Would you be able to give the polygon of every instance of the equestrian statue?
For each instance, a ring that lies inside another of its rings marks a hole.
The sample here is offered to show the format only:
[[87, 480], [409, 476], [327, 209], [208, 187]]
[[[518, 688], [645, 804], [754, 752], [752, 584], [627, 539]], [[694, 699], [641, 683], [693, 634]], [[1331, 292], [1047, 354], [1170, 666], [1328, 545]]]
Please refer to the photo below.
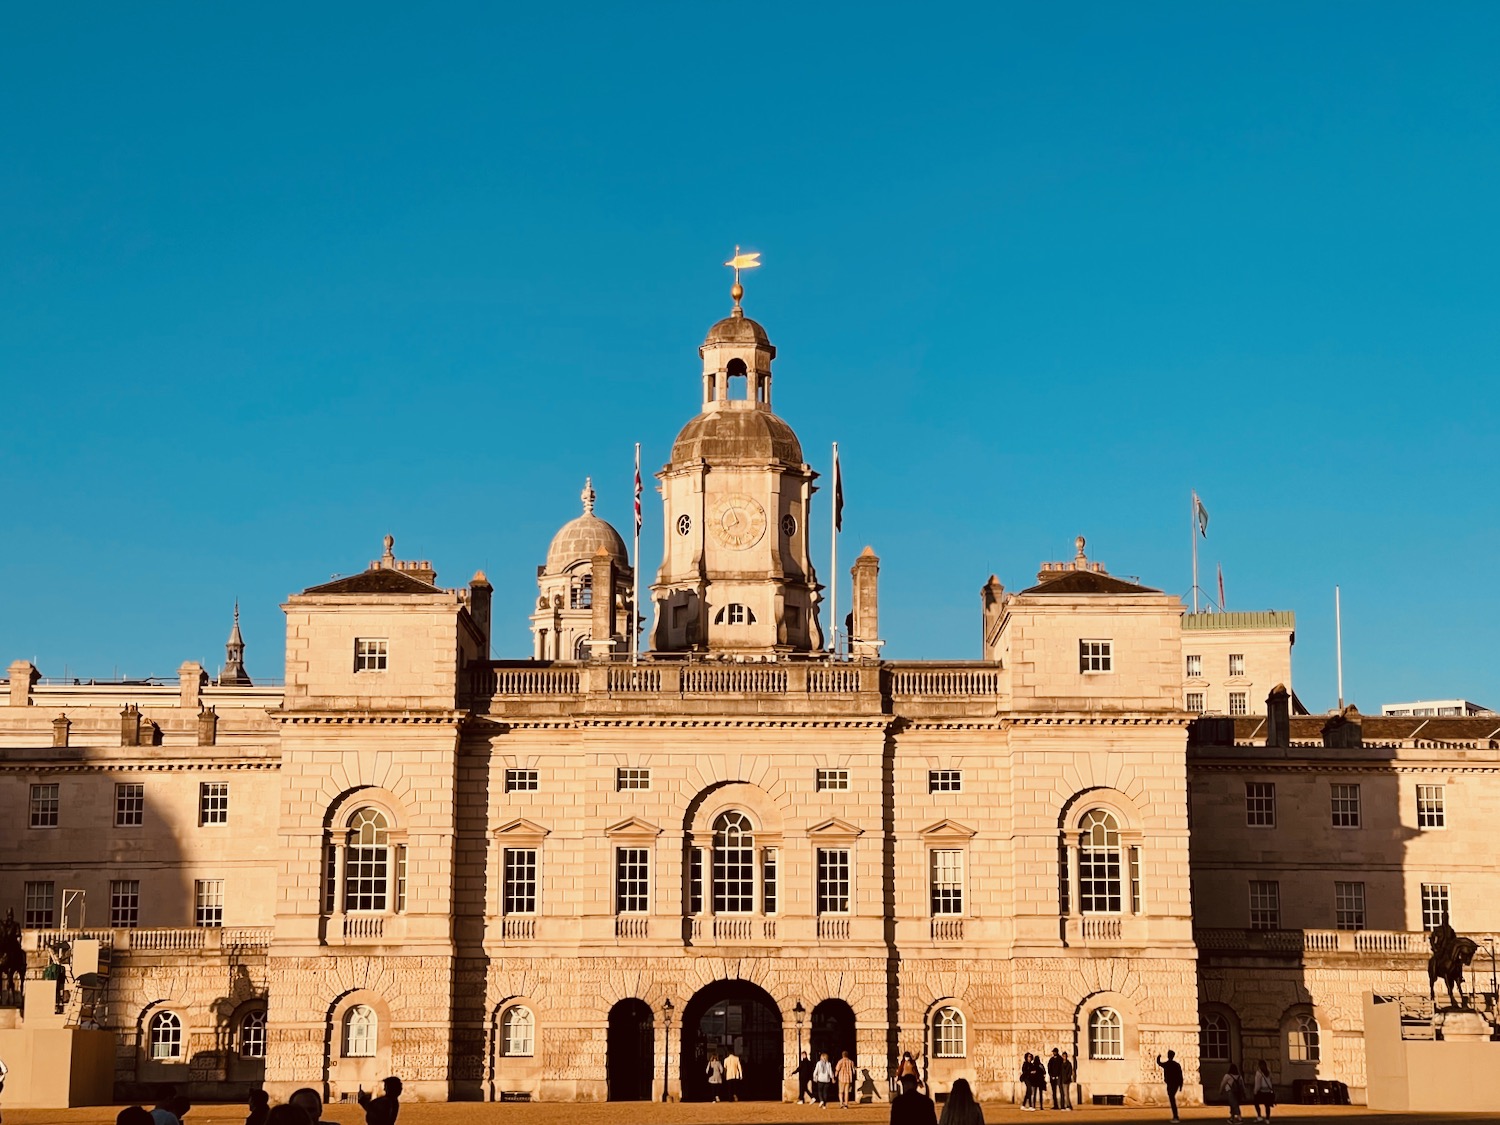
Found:
[[13, 996], [18, 991], [17, 980], [24, 980], [27, 966], [27, 958], [22, 945], [22, 932], [21, 927], [14, 918], [13, 910], [7, 910], [5, 919], [0, 924], [0, 978], [4, 985], [3, 991]]
[[1440, 979], [1444, 981], [1448, 990], [1450, 1005], [1454, 1004], [1454, 990], [1456, 985], [1458, 992], [1458, 1006], [1464, 1006], [1463, 982], [1464, 968], [1471, 963], [1477, 951], [1477, 945], [1471, 938], [1458, 936], [1450, 925], [1448, 917], [1445, 912], [1441, 924], [1428, 933], [1428, 940], [1432, 953], [1428, 960], [1429, 990], [1430, 999], [1435, 1003], [1435, 983]]

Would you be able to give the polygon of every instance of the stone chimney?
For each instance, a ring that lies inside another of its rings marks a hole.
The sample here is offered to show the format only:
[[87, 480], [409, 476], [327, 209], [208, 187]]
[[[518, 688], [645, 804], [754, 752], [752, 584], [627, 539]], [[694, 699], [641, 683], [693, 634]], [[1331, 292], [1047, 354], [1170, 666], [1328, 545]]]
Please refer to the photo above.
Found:
[[64, 713], [60, 713], [52, 722], [53, 732], [52, 746], [56, 748], [63, 748], [69, 746], [71, 722]]
[[1270, 748], [1288, 748], [1290, 744], [1290, 693], [1284, 684], [1278, 683], [1267, 696], [1267, 721], [1265, 747]]
[[29, 661], [21, 660], [12, 663], [9, 667], [10, 706], [31, 706], [31, 691], [41, 674]]
[[201, 691], [208, 681], [208, 676], [202, 665], [194, 661], [186, 661], [179, 668], [180, 701], [179, 705], [182, 709], [195, 712], [200, 709]]
[[852, 607], [851, 612], [850, 655], [860, 658], [878, 658], [882, 642], [879, 638], [878, 611], [878, 583], [879, 561], [871, 546], [866, 546], [851, 568]]
[[607, 550], [601, 548], [591, 559], [591, 600], [592, 611], [590, 647], [591, 655], [597, 658], [605, 658], [611, 651], [618, 632], [617, 611], [615, 599], [615, 566]]
[[481, 570], [476, 572], [469, 585], [470, 597], [470, 613], [484, 639], [483, 646], [482, 659], [488, 660], [490, 655], [490, 645], [493, 589], [484, 572]]
[[141, 714], [138, 706], [134, 704], [129, 704], [121, 711], [121, 746], [141, 746]]
[[1329, 717], [1322, 730], [1324, 748], [1357, 749], [1363, 748], [1361, 715], [1352, 703], [1336, 715]]
[[994, 659], [992, 649], [996, 642], [1004, 614], [1005, 589], [996, 576], [992, 574], [981, 590], [982, 618], [982, 654], [984, 659]]
[[197, 719], [197, 745], [202, 746], [211, 746], [216, 745], [216, 738], [218, 718], [216, 711], [212, 706], [200, 712]]

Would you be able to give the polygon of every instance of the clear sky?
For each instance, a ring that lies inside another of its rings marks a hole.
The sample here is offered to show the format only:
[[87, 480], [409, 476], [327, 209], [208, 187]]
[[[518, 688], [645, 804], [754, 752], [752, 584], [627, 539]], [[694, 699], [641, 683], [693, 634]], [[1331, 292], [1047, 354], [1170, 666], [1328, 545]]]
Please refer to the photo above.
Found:
[[[726, 260], [736, 243], [764, 253], [744, 302], [778, 345], [776, 400], [819, 472], [839, 440], [848, 491], [840, 573], [867, 542], [882, 556], [882, 628], [890, 657], [977, 657], [980, 587], [991, 572], [1017, 590], [1082, 534], [1110, 570], [1182, 594], [1190, 589], [1190, 489], [1211, 511], [1203, 586], [1222, 562], [1229, 608], [1296, 610], [1295, 687], [1314, 711], [1334, 705], [1333, 586], [1343, 585], [1346, 696], [1367, 711], [1394, 699], [1461, 695], [1497, 707], [1500, 304], [1500, 4], [497, 5], [14, 5], [0, 50], [0, 662], [33, 657], [47, 675], [172, 675], [185, 658], [219, 667], [233, 599], [241, 599], [251, 674], [281, 676], [283, 597], [377, 558], [384, 533], [457, 585], [482, 566], [496, 585], [496, 656], [525, 656], [536, 566], [592, 473], [602, 514], [628, 531], [632, 443], [654, 470], [699, 402], [697, 344], [729, 306]], [[649, 491], [642, 559], [648, 580], [659, 558], [660, 509]]]

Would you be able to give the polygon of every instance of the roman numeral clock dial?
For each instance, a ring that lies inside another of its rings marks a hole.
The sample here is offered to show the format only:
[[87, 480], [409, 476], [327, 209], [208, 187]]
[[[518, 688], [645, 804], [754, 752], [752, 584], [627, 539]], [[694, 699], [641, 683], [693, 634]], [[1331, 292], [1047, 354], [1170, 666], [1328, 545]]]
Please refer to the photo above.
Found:
[[748, 549], [760, 541], [766, 529], [767, 521], [765, 509], [754, 499], [742, 494], [730, 494], [714, 503], [708, 515], [707, 529], [718, 544], [726, 548], [736, 550]]

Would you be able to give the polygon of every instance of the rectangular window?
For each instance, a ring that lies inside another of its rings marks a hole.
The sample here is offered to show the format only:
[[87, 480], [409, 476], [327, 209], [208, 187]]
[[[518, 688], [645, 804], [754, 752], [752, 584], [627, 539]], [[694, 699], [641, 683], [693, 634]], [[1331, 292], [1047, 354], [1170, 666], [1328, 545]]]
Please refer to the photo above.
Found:
[[1198, 714], [1202, 714], [1206, 710], [1204, 693], [1200, 692], [1188, 692], [1186, 695], [1186, 709], [1191, 712]]
[[1420, 829], [1445, 828], [1445, 786], [1439, 785], [1417, 785], [1417, 822]]
[[30, 788], [29, 815], [29, 827], [34, 828], [44, 828], [57, 827], [59, 823], [59, 786], [55, 784], [32, 784]]
[[1141, 882], [1141, 863], [1140, 848], [1132, 845], [1129, 849], [1129, 868], [1131, 903], [1131, 910], [1134, 915], [1142, 913]]
[[617, 791], [642, 790], [649, 790], [651, 786], [651, 772], [649, 768], [627, 767], [617, 768]]
[[1185, 656], [1186, 667], [1185, 669], [1187, 677], [1202, 677], [1202, 656], [1198, 654], [1189, 654]]
[[115, 788], [115, 826], [120, 827], [143, 826], [144, 785], [140, 783], [116, 783]]
[[1108, 640], [1079, 640], [1080, 673], [1108, 672], [1112, 671], [1112, 642]]
[[942, 770], [930, 770], [928, 774], [928, 781], [929, 793], [956, 792], [961, 791], [961, 771], [953, 769], [944, 769]]
[[139, 924], [140, 884], [138, 880], [115, 880], [110, 882], [110, 928], [136, 928]]
[[817, 906], [819, 914], [845, 914], [849, 912], [850, 889], [850, 853], [848, 849], [821, 849], [817, 849]]
[[1249, 883], [1249, 914], [1250, 928], [1258, 930], [1276, 930], [1280, 928], [1279, 891], [1279, 882], [1254, 880]]
[[539, 771], [535, 769], [506, 769], [505, 774], [505, 792], [532, 791], [537, 791], [539, 787]]
[[816, 770], [816, 787], [818, 791], [845, 791], [849, 789], [849, 769], [823, 769]]
[[201, 826], [211, 826], [226, 825], [228, 821], [229, 787], [228, 782], [200, 782], [200, 796], [199, 821]]
[[407, 858], [407, 845], [399, 844], [395, 846], [396, 860], [396, 892], [395, 911], [401, 913], [406, 910], [408, 865]]
[[29, 881], [24, 883], [24, 900], [23, 923], [26, 928], [50, 929], [55, 925], [55, 902], [54, 883], [50, 881]]
[[1336, 928], [1340, 930], [1363, 930], [1365, 926], [1365, 884], [1361, 882], [1335, 882]]
[[368, 671], [385, 671], [388, 665], [388, 640], [376, 638], [361, 638], [355, 640], [354, 668], [355, 672]]
[[1356, 784], [1345, 784], [1335, 783], [1330, 786], [1332, 825], [1339, 828], [1359, 828], [1361, 823], [1360, 796], [1360, 786]]
[[649, 912], [649, 849], [638, 847], [622, 847], [616, 849], [616, 912], [622, 914]]
[[1245, 674], [1245, 662], [1243, 654], [1230, 654], [1228, 657], [1228, 675], [1231, 677], [1243, 677]]
[[1246, 825], [1252, 827], [1276, 827], [1276, 795], [1274, 783], [1258, 782], [1245, 782]]
[[1248, 693], [1241, 691], [1230, 691], [1228, 695], [1228, 713], [1232, 716], [1242, 716], [1248, 714]]
[[533, 848], [504, 848], [502, 907], [504, 915], [535, 913], [537, 900], [537, 850]]
[[324, 900], [323, 913], [332, 914], [336, 909], [337, 867], [338, 855], [337, 846], [331, 843], [325, 846], [324, 889]]
[[345, 850], [345, 911], [350, 912], [384, 912], [387, 908], [389, 884], [389, 845], [382, 843], [349, 843]]
[[776, 848], [766, 848], [763, 855], [762, 893], [764, 914], [773, 914], [777, 912], [778, 904], [778, 853]]
[[1449, 884], [1429, 884], [1423, 883], [1421, 887], [1422, 926], [1424, 931], [1432, 931], [1448, 920], [1450, 903]]
[[930, 852], [930, 884], [931, 912], [935, 915], [963, 915], [963, 879], [964, 855], [961, 849], [935, 849]]
[[694, 848], [690, 850], [689, 863], [689, 913], [695, 915], [703, 913], [704, 905], [704, 848]]
[[195, 880], [195, 925], [199, 927], [219, 928], [223, 926], [224, 890], [224, 881], [220, 879]]

